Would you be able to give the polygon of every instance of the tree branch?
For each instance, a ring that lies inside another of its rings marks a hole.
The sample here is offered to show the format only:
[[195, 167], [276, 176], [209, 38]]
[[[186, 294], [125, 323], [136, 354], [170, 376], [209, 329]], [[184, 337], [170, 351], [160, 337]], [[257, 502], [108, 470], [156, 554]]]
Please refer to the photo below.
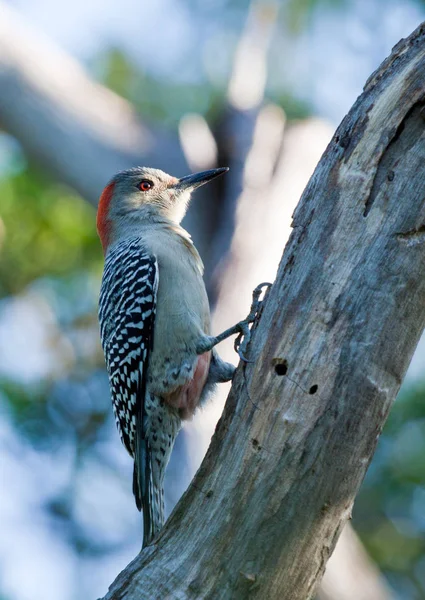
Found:
[[[220, 266], [229, 251], [235, 229], [236, 209], [238, 201], [246, 185], [246, 181], [252, 173], [248, 174], [247, 169], [253, 166], [247, 164], [247, 159], [255, 142], [254, 137], [263, 103], [267, 76], [267, 61], [268, 53], [275, 29], [278, 7], [275, 0], [271, 0], [265, 3], [258, 0], [251, 0], [246, 22], [237, 47], [227, 93], [227, 104], [219, 121], [216, 133], [219, 160], [230, 168], [221, 197], [211, 261], [215, 268], [218, 264], [208, 295], [215, 305], [215, 296], [220, 287]], [[269, 162], [268, 155], [265, 163]], [[267, 179], [268, 173], [263, 174]]]
[[18, 139], [29, 156], [66, 184], [70, 185], [89, 201], [96, 205], [100, 193], [106, 183], [115, 172], [141, 163], [154, 165], [161, 168], [183, 174], [187, 168], [177, 137], [168, 136], [158, 129], [152, 131], [140, 118], [129, 103], [110, 90], [92, 80], [78, 63], [54, 44], [43, 38], [24, 23], [14, 11], [0, 0], [0, 125], [9, 133]]
[[336, 132], [305, 191], [294, 216], [294, 228], [250, 349], [257, 357], [255, 364], [239, 367], [226, 407], [202, 466], [155, 544], [142, 552], [116, 580], [105, 599], [131, 598], [270, 598], [304, 600], [314, 593], [371, 459], [379, 436], [425, 323], [425, 281], [422, 274], [425, 257], [425, 203], [422, 191], [425, 172], [422, 111], [425, 94], [425, 26], [397, 45], [392, 54], [369, 79], [364, 92]]

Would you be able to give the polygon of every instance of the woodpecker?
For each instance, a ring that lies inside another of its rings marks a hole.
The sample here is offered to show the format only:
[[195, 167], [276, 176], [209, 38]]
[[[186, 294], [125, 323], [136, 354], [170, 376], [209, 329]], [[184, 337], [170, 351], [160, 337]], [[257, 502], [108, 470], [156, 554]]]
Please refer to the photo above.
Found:
[[137, 167], [119, 173], [108, 183], [100, 197], [97, 216], [97, 228], [104, 252], [105, 262], [99, 301], [100, 336], [108, 372], [114, 413], [121, 440], [134, 461], [133, 488], [137, 508], [143, 511], [143, 547], [150, 544], [164, 523], [164, 474], [182, 420], [190, 419], [198, 406], [202, 404], [217, 383], [232, 380], [234, 366], [221, 360], [214, 347], [218, 342], [235, 333], [239, 333], [238, 344], [243, 340], [240, 355], [249, 337], [249, 326], [256, 314], [254, 303], [249, 317], [216, 337], [210, 336], [210, 311], [203, 278], [203, 263], [187, 231], [180, 226], [193, 190], [229, 170], [222, 167], [177, 179], [155, 168]]

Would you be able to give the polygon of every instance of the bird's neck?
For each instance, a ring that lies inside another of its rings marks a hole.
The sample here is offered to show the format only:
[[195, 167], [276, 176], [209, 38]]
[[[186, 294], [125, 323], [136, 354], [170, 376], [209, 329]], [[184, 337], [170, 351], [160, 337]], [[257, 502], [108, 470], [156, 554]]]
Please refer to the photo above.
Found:
[[184, 246], [190, 253], [193, 257], [200, 271], [203, 272], [203, 263], [193, 243], [190, 234], [180, 224], [161, 215], [157, 215], [155, 219], [151, 219], [148, 221], [138, 219], [128, 221], [120, 227], [120, 223], [111, 234], [111, 241], [108, 248], [108, 252], [118, 243], [122, 242], [129, 239], [140, 239], [141, 243], [151, 252], [156, 253], [156, 248], [159, 242], [167, 245], [167, 241], [172, 245], [176, 244]]
[[109, 245], [111, 246], [119, 242], [130, 238], [143, 237], [150, 231], [159, 231], [169, 228], [179, 228], [183, 230], [178, 223], [158, 211], [154, 211], [147, 207], [146, 210], [137, 209], [132, 212], [127, 211], [124, 213], [117, 212], [112, 215], [113, 225], [109, 233]]

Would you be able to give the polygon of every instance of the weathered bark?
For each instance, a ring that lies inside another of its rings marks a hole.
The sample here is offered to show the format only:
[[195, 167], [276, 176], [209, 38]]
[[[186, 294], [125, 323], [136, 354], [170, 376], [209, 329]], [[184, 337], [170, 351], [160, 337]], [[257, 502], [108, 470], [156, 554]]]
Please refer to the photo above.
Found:
[[314, 593], [371, 459], [379, 435], [425, 323], [425, 281], [422, 275], [425, 258], [425, 202], [422, 190], [425, 177], [425, 151], [422, 110], [425, 93], [425, 26], [403, 40], [367, 83], [364, 92], [337, 131], [305, 191], [294, 216], [294, 228], [249, 351], [257, 360], [239, 368], [226, 406], [203, 465], [155, 544], [140, 554], [116, 580], [106, 598], [256, 598], [304, 600]]
[[[261, 280], [271, 281], [275, 279], [283, 244], [290, 235], [291, 216], [307, 183], [332, 136], [333, 131], [329, 124], [317, 119], [309, 119], [284, 127], [284, 116], [281, 110], [274, 106], [266, 106], [260, 113], [255, 130], [253, 145], [249, 152], [243, 191], [238, 200], [236, 215], [236, 226], [230, 250], [222, 268], [219, 280], [220, 285], [216, 308], [213, 317], [213, 331], [219, 333], [243, 317], [248, 309], [250, 292]], [[388, 589], [374, 564], [369, 560], [351, 525], [347, 523], [326, 569], [319, 595], [320, 600], [388, 600], [391, 596]], [[180, 489], [185, 489], [198, 468], [207, 449], [216, 424], [222, 412], [230, 385], [220, 385], [212, 402], [208, 403], [185, 428], [189, 468], [186, 473], [186, 484], [180, 480]], [[229, 339], [219, 346], [220, 356], [234, 363], [236, 356], [233, 347], [233, 339]], [[174, 470], [181, 473], [178, 454], [173, 461]]]

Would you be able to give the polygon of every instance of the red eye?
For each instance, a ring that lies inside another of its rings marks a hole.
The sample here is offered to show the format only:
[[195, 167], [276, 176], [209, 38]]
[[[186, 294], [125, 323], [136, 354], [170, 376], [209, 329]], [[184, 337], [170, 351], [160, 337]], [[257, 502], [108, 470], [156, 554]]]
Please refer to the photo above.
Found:
[[142, 180], [139, 184], [138, 186], [141, 191], [145, 192], [149, 190], [153, 187], [153, 183], [151, 181], [147, 180]]

